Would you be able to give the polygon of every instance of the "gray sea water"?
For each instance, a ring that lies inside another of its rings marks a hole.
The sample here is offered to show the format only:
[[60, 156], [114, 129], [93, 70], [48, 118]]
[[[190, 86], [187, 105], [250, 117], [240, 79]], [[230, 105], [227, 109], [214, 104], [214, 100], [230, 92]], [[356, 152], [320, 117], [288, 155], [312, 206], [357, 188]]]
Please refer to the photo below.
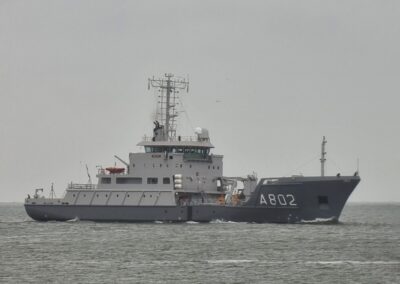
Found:
[[301, 224], [295, 225], [233, 223], [216, 221], [209, 224], [188, 223], [178, 224], [151, 223], [145, 224], [121, 223], [100, 223], [80, 221], [70, 222], [49, 222], [45, 223], [33, 221], [26, 215], [22, 204], [0, 204], [0, 282], [5, 283], [193, 283], [383, 283], [400, 283], [400, 204], [348, 204], [345, 208], [340, 223], [336, 225]]

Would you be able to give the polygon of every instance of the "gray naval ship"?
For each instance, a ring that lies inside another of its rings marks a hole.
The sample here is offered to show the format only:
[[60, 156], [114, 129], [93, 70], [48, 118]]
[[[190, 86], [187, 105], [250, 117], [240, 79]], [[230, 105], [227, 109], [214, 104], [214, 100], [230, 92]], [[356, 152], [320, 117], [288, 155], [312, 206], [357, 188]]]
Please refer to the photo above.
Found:
[[137, 146], [143, 146], [144, 152], [130, 153], [128, 162], [115, 156], [125, 167], [117, 167], [99, 168], [97, 176], [98, 183], [94, 184], [90, 181], [86, 184], [69, 183], [63, 198], [55, 198], [53, 188], [48, 199], [38, 193], [44, 189], [36, 189], [35, 194], [25, 199], [25, 208], [28, 215], [36, 221], [65, 221], [73, 219], [97, 221], [146, 222], [158, 221], [173, 222], [184, 222], [188, 221], [207, 222], [214, 220], [221, 220], [238, 222], [275, 223], [297, 223], [319, 221], [336, 223], [349, 196], [360, 181], [358, 171], [352, 176], [325, 176], [324, 171], [326, 156], [325, 147], [326, 141], [324, 136], [321, 149], [321, 176], [308, 177], [302, 176], [259, 178], [254, 174], [238, 177], [227, 177], [223, 175], [223, 156], [211, 153], [214, 147], [210, 140], [209, 132], [203, 128], [197, 128], [194, 137], [177, 136], [176, 129], [178, 112], [176, 106], [179, 102], [179, 91], [188, 91], [189, 80], [175, 77], [170, 73], [161, 78], [151, 78], [148, 83], [150, 88], [154, 88], [159, 95], [157, 119], [154, 123], [153, 136], [145, 137]]

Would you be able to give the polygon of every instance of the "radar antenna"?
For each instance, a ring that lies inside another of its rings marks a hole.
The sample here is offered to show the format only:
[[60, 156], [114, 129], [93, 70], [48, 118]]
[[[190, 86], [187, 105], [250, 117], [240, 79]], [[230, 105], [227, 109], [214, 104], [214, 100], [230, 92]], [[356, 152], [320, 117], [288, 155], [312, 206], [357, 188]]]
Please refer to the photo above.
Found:
[[325, 168], [326, 156], [327, 152], [325, 150], [325, 146], [327, 142], [327, 141], [324, 135], [323, 138], [321, 146], [321, 157], [320, 162], [321, 160], [321, 175], [322, 177], [325, 176]]
[[176, 137], [176, 120], [178, 116], [178, 112], [176, 110], [176, 106], [178, 103], [178, 98], [179, 90], [186, 90], [187, 93], [189, 89], [189, 80], [181, 77], [174, 77], [174, 75], [170, 73], [166, 73], [163, 78], [159, 78], [157, 79], [153, 77], [148, 79], [148, 88], [152, 87], [156, 89], [160, 92], [158, 104], [156, 127], [163, 129], [162, 137], [161, 140], [174, 140]]

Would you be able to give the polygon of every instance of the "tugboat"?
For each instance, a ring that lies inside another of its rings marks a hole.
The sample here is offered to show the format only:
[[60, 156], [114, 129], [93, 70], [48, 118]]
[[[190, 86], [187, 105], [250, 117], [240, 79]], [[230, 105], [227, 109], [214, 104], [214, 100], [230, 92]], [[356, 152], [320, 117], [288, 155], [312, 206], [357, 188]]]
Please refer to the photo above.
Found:
[[159, 92], [158, 110], [152, 136], [145, 136], [138, 146], [143, 146], [144, 152], [130, 153], [128, 162], [114, 156], [126, 166], [122, 168], [115, 167], [100, 168], [97, 175], [98, 183], [93, 185], [90, 178], [87, 184], [69, 183], [64, 198], [55, 198], [53, 188], [49, 199], [39, 195], [41, 189], [37, 189], [33, 197], [28, 196], [24, 204], [27, 214], [33, 219], [39, 221], [65, 221], [73, 219], [97, 221], [146, 222], [160, 221], [171, 222], [209, 222], [213, 220], [221, 220], [238, 222], [273, 223], [298, 223], [322, 220], [337, 223], [342, 210], [348, 198], [359, 182], [360, 178], [357, 171], [353, 176], [325, 176], [325, 168], [326, 154], [325, 150], [326, 138], [322, 140], [321, 155], [321, 176], [308, 177], [302, 176], [258, 178], [254, 173], [243, 177], [227, 177], [223, 175], [223, 156], [211, 153], [213, 146], [207, 129], [197, 128], [193, 137], [177, 136], [176, 126], [178, 95], [179, 91], [188, 91], [189, 83], [186, 79], [175, 77], [170, 73], [161, 78], [151, 78], [148, 82], [149, 89], [153, 88]]

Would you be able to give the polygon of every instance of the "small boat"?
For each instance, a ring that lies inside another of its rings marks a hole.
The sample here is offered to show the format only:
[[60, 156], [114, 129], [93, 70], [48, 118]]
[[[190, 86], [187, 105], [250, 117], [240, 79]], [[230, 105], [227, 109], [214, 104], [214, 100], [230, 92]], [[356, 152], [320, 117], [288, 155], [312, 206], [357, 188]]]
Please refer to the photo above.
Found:
[[125, 168], [113, 167], [109, 167], [105, 169], [111, 174], [120, 174], [125, 172]]

